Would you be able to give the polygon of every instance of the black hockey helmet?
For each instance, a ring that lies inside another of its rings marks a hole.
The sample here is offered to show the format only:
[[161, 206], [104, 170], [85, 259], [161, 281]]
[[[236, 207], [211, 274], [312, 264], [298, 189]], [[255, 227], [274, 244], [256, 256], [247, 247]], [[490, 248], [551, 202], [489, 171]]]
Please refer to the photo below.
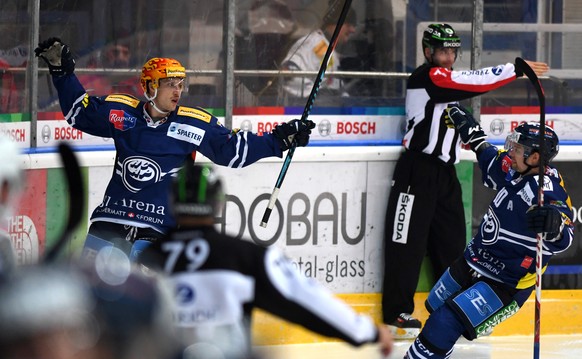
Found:
[[[540, 127], [540, 123], [522, 123], [514, 129], [512, 133], [507, 136], [505, 144], [505, 149], [509, 151], [516, 142], [524, 147], [524, 158], [527, 158], [532, 152], [540, 152], [540, 142], [539, 144]], [[546, 125], [544, 134], [545, 138], [544, 143], [544, 158], [548, 163], [559, 153], [559, 140], [557, 135], [553, 129]]]
[[454, 30], [449, 24], [443, 23], [436, 23], [434, 24], [430, 24], [424, 32], [423, 34], [422, 45], [423, 49], [427, 47], [431, 49], [431, 53], [434, 53], [434, 49], [441, 48], [452, 48], [457, 49], [461, 47], [461, 41], [460, 37], [456, 34]]
[[195, 164], [193, 159], [189, 157], [173, 182], [172, 193], [173, 214], [177, 216], [196, 216], [201, 217], [214, 216], [221, 207], [224, 201], [224, 195], [222, 183], [219, 177], [209, 164], [201, 165]]

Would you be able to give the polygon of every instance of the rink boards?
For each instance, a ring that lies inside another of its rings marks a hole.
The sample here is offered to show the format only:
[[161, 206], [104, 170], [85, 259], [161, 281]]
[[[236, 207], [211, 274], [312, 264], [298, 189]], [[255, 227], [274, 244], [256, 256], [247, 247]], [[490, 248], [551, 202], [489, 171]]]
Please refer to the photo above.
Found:
[[[541, 321], [541, 335], [569, 335], [582, 333], [582, 290], [542, 290]], [[274, 345], [312, 343], [335, 341], [308, 331], [299, 326], [288, 323], [259, 310], [253, 315], [253, 340], [258, 345]], [[512, 317], [495, 328], [491, 336], [514, 336], [518, 335], [533, 336], [534, 327], [535, 293], [532, 295], [520, 310]], [[337, 296], [345, 301], [357, 311], [372, 316], [379, 324], [381, 320], [381, 295], [377, 293], [367, 294], [338, 294]], [[417, 292], [415, 299], [415, 311], [414, 315], [424, 323], [428, 317], [428, 312], [423, 305], [428, 293], [424, 292]]]

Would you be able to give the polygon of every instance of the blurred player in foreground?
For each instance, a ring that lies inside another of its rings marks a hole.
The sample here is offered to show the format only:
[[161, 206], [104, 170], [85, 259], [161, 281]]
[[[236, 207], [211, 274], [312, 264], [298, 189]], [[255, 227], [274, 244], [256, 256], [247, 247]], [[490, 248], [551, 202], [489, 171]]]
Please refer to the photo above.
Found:
[[147, 267], [160, 270], [170, 276], [175, 286], [176, 299], [174, 317], [184, 345], [190, 345], [186, 350], [190, 356], [205, 358], [205, 350], [220, 350], [226, 359], [248, 358], [251, 354], [250, 321], [253, 308], [259, 308], [322, 335], [341, 339], [356, 346], [368, 343], [378, 343], [383, 354], [388, 355], [392, 349], [392, 337], [388, 328], [374, 324], [371, 318], [357, 314], [354, 310], [316, 282], [303, 276], [281, 252], [273, 247], [265, 248], [248, 241], [240, 240], [216, 232], [214, 217], [224, 205], [224, 194], [221, 181], [210, 166], [194, 165], [193, 160], [188, 160], [173, 184], [171, 206], [178, 223], [178, 228], [170, 232], [166, 240], [155, 243], [141, 254], [140, 258]]
[[16, 260], [14, 250], [8, 230], [8, 220], [12, 213], [23, 187], [24, 176], [24, 172], [19, 162], [19, 151], [16, 144], [8, 138], [4, 136], [0, 136], [0, 152], [4, 156], [0, 163], [0, 279], [11, 275], [16, 266]]
[[[542, 270], [545, 270], [552, 255], [565, 251], [572, 243], [573, 235], [572, 210], [571, 201], [558, 170], [548, 163], [558, 154], [559, 142], [556, 133], [549, 127], [545, 128], [545, 148], [540, 148], [540, 126], [536, 123], [522, 123], [506, 139], [505, 150], [501, 150], [485, 141], [486, 137], [481, 127], [468, 111], [457, 106], [449, 106], [446, 111], [445, 122], [457, 130], [464, 144], [468, 144], [476, 154], [481, 171], [484, 185], [497, 190], [497, 194], [490, 204], [477, 233], [467, 245], [463, 255], [449, 267], [431, 290], [425, 303], [430, 315], [424, 327], [407, 352], [405, 358], [449, 358], [460, 335], [471, 340], [487, 334], [494, 327], [517, 312], [533, 291], [536, 280], [536, 246], [538, 233], [543, 233], [543, 249]], [[539, 171], [544, 171], [544, 203], [541, 207], [537, 205]], [[540, 156], [544, 156], [546, 167], [540, 168]]]
[[0, 357], [7, 359], [41, 358], [49, 359], [177, 359], [182, 351], [174, 336], [170, 309], [171, 297], [163, 285], [164, 278], [145, 275], [129, 262], [126, 255], [116, 248], [110, 248], [109, 251], [102, 251], [94, 266], [76, 265], [46, 264], [20, 266], [10, 277], [0, 282]]

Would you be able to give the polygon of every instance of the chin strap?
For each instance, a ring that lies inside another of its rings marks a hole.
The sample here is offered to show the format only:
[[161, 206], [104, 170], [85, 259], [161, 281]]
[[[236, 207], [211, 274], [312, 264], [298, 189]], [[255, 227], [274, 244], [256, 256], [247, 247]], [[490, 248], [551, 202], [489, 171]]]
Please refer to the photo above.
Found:
[[154, 109], [160, 113], [164, 114], [164, 116], [166, 116], [171, 112], [169, 111], [164, 111], [158, 108], [155, 103], [154, 100], [157, 96], [157, 88], [155, 88], [154, 91], [154, 95], [151, 97], [149, 97], [147, 93], [144, 90], [144, 96], [153, 107]]
[[525, 171], [521, 172], [518, 171], [520, 174], [521, 175], [523, 176], [529, 173], [531, 170], [535, 168], [539, 168], [539, 164], [538, 166], [531, 166], [526, 162], [529, 157], [525, 159], [524, 159], [523, 163], [527, 166], [527, 169]]

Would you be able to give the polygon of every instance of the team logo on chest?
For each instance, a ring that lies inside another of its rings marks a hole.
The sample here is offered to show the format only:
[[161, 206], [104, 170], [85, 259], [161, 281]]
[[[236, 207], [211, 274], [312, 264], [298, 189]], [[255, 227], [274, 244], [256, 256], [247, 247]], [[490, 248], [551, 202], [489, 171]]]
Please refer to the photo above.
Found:
[[127, 157], [120, 165], [121, 167], [121, 173], [119, 173], [126, 188], [132, 192], [135, 193], [139, 191], [148, 185], [161, 181], [162, 173], [160, 166], [155, 162], [148, 158], [139, 156]]
[[480, 229], [482, 238], [482, 243], [486, 245], [490, 245], [496, 242], [498, 238], [499, 230], [500, 227], [499, 220], [492, 209], [489, 207], [487, 214], [484, 216], [482, 224]]
[[133, 128], [136, 124], [137, 118], [125, 113], [123, 110], [115, 110], [111, 109], [109, 113], [109, 122], [111, 122], [117, 130], [124, 131]]

